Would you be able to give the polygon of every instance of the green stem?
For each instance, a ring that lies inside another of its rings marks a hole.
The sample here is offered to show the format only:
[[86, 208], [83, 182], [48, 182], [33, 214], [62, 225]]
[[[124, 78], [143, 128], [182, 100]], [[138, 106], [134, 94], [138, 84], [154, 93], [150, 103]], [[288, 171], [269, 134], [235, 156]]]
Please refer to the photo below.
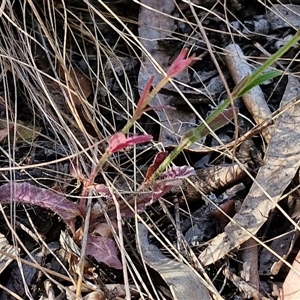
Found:
[[258, 78], [267, 68], [271, 66], [282, 56], [292, 47], [300, 40], [300, 30], [298, 30], [296, 34], [284, 45], [275, 53], [262, 65], [250, 76], [249, 81], [252, 81]]

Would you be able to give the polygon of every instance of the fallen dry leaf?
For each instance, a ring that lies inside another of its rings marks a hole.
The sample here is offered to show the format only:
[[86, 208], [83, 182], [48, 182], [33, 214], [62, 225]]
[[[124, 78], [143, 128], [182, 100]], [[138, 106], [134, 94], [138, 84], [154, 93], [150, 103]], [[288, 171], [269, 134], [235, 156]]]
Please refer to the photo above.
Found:
[[[60, 65], [58, 69], [58, 74], [61, 78], [64, 83], [68, 82], [67, 86], [70, 85], [71, 89], [76, 92], [77, 90], [81, 92], [82, 95], [86, 98], [88, 98], [92, 92], [92, 87], [91, 82], [84, 73], [77, 68], [75, 67], [70, 68], [66, 73]], [[82, 104], [80, 98], [76, 95], [72, 93], [71, 96], [73, 101], [76, 106], [81, 106]], [[54, 87], [60, 92], [60, 88], [57, 83], [53, 82], [53, 87]]]
[[295, 269], [290, 269], [289, 273], [285, 279], [279, 298], [279, 300], [291, 300], [300, 299], [300, 289], [299, 285], [300, 279], [300, 251], [299, 251], [293, 262], [292, 267]]
[[[92, 93], [92, 83], [82, 71], [75, 67], [69, 67], [67, 71], [61, 66], [59, 66], [57, 72], [60, 78], [59, 81], [61, 84], [53, 80], [49, 80], [49, 78], [45, 77], [45, 81], [47, 85], [50, 92], [55, 95], [54, 99], [57, 105], [68, 115], [73, 113], [78, 115], [85, 129], [90, 135], [94, 137], [98, 137], [98, 131], [95, 127], [89, 112], [90, 110], [86, 108], [87, 103], [86, 100]], [[63, 91], [67, 92], [66, 93], [66, 97], [63, 96]], [[84, 101], [81, 101], [83, 97]]]
[[254, 288], [249, 284], [246, 282], [244, 280], [233, 273], [232, 274], [231, 270], [227, 267], [226, 266], [223, 272], [224, 276], [232, 282], [238, 289], [238, 290], [243, 292], [245, 297], [243, 298], [245, 299], [262, 300], [270, 300], [270, 299], [265, 297], [262, 295]]
[[184, 180], [181, 186], [181, 191], [179, 187], [173, 189], [173, 192], [182, 192], [187, 202], [192, 202], [197, 201], [201, 199], [202, 193], [207, 194], [216, 192], [220, 190], [224, 190], [231, 187], [246, 177], [246, 173], [239, 165], [235, 164], [231, 164], [229, 165], [221, 165], [217, 166], [209, 167], [205, 169], [200, 169], [196, 170], [196, 175], [189, 177], [189, 179]]
[[[231, 217], [233, 216], [235, 209], [235, 204], [234, 200], [229, 200], [219, 206], [219, 209], [215, 209], [212, 213], [212, 215], [219, 223], [220, 229], [221, 227], [222, 231], [229, 222], [229, 220], [227, 216], [225, 216], [228, 215]], [[226, 213], [226, 215], [225, 215], [224, 213]]]
[[7, 121], [7, 119], [0, 119], [0, 141], [4, 141], [8, 134], [14, 134], [14, 130], [16, 127], [16, 135], [15, 142], [25, 142], [23, 141], [31, 142], [35, 140], [39, 133], [40, 133], [41, 129], [40, 127], [30, 125], [20, 121], [15, 122], [11, 121]]
[[199, 277], [187, 266], [173, 259], [169, 259], [161, 253], [157, 246], [148, 243], [148, 232], [146, 226], [142, 224], [138, 224], [138, 231], [136, 243], [141, 256], [146, 263], [148, 265], [159, 273], [170, 288], [170, 290], [174, 299], [182, 300], [191, 299], [198, 299], [205, 300], [212, 299], [206, 287]]
[[291, 25], [297, 28], [300, 26], [300, 18], [299, 20], [300, 7], [299, 5], [287, 4], [281, 5], [283, 4], [273, 4], [266, 12], [267, 17], [270, 25], [273, 30], [277, 30], [281, 28], [289, 28]]

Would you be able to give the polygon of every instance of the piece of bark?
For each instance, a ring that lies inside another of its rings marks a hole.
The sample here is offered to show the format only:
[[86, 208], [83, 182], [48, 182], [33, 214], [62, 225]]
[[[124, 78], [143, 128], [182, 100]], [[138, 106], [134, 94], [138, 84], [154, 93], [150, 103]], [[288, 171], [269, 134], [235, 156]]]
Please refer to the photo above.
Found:
[[215, 166], [204, 169], [200, 169], [196, 170], [196, 175], [190, 177], [184, 180], [181, 186], [181, 190], [176, 188], [171, 191], [178, 192], [182, 190], [182, 192], [187, 202], [192, 202], [201, 199], [202, 194], [206, 194], [213, 193], [217, 191], [224, 190], [231, 187], [235, 184], [240, 181], [247, 176], [245, 170], [237, 164], [232, 164], [226, 165]]
[[243, 265], [243, 269], [241, 273], [242, 278], [248, 283], [257, 291], [259, 291], [259, 283], [258, 260], [258, 245], [256, 241], [251, 238], [245, 242], [242, 246], [243, 248], [242, 255]]
[[[264, 164], [260, 169], [257, 175], [256, 179], [243, 203], [240, 211], [234, 216], [233, 221], [226, 226], [223, 233], [214, 238], [206, 249], [200, 254], [199, 259], [204, 265], [208, 265], [222, 258], [231, 250], [238, 247], [256, 233], [266, 221], [271, 210], [275, 208], [283, 192], [287, 187], [295, 175], [299, 167], [300, 163], [299, 141], [300, 139], [300, 103], [293, 103], [295, 104], [281, 114], [276, 121], [274, 134], [273, 134], [266, 152]], [[288, 83], [280, 106], [282, 106], [300, 94], [300, 85], [298, 80], [294, 77], [289, 76]]]

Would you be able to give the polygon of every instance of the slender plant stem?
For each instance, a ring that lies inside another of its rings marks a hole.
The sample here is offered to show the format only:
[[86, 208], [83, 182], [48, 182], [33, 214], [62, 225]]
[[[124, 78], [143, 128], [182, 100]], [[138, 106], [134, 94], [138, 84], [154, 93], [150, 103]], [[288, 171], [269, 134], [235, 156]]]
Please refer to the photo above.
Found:
[[[151, 101], [155, 96], [168, 82], [170, 78], [167, 76], [165, 76], [149, 94], [146, 98], [142, 105], [139, 109], [139, 111], [143, 112], [144, 110]], [[126, 134], [133, 125], [134, 124], [136, 120], [137, 120], [142, 116], [139, 114], [134, 114], [133, 116], [127, 123], [122, 130], [122, 133]]]

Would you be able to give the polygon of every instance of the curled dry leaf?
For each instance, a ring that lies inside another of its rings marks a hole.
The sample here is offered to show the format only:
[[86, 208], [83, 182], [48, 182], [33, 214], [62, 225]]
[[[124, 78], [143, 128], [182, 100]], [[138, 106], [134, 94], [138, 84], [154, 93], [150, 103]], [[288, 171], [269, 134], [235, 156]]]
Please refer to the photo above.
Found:
[[229, 220], [228, 217], [223, 213], [225, 213], [231, 217], [234, 215], [235, 209], [235, 204], [234, 200], [228, 200], [228, 201], [224, 203], [219, 206], [219, 209], [215, 209], [212, 213], [212, 216], [218, 221], [222, 231], [229, 222]]
[[[67, 81], [71, 83], [71, 85], [75, 85], [72, 89], [76, 91], [78, 89], [82, 93], [84, 97], [88, 98], [92, 92], [92, 86], [91, 82], [82, 71], [75, 67], [69, 68], [71, 69], [67, 71], [69, 72], [64, 72], [63, 68], [59, 65], [58, 72], [59, 76], [61, 77], [63, 81]], [[72, 95], [72, 99], [75, 104], [75, 105], [79, 106], [82, 104], [80, 99], [77, 95], [71, 94]], [[54, 82], [52, 83], [53, 87], [60, 91], [60, 87]]]
[[[62, 98], [62, 108], [66, 114], [70, 114], [72, 109], [76, 110], [84, 128], [90, 135], [94, 137], [98, 137], [97, 130], [94, 126], [93, 122], [90, 121], [90, 116], [87, 115], [88, 109], [85, 109], [88, 103], [86, 99], [91, 95], [92, 91], [92, 84], [89, 78], [79, 69], [75, 66], [63, 67], [60, 65], [57, 71], [59, 77], [58, 81], [46, 79], [46, 82], [48, 82], [48, 88], [55, 91], [52, 92], [61, 96], [57, 99]], [[66, 95], [66, 98], [63, 97], [63, 91]]]
[[81, 215], [78, 205], [68, 200], [63, 196], [49, 190], [38, 187], [25, 182], [23, 183], [10, 183], [0, 186], [0, 202], [3, 204], [9, 204], [13, 201], [19, 202], [25, 204], [30, 204], [39, 206], [43, 208], [49, 209], [58, 214], [67, 225], [68, 225], [74, 234], [75, 230], [75, 225], [76, 217]]
[[[214, 166], [203, 169], [199, 169], [194, 172], [196, 172], [195, 176], [190, 177], [188, 182], [186, 179], [181, 186], [182, 191], [187, 201], [190, 203], [201, 199], [201, 192], [207, 194], [216, 192], [221, 190], [225, 190], [233, 186], [247, 176], [247, 175], [243, 167], [237, 164], [232, 164], [228, 165], [224, 165]], [[181, 192], [179, 188], [175, 187], [172, 192]], [[189, 183], [192, 182], [193, 184]]]

